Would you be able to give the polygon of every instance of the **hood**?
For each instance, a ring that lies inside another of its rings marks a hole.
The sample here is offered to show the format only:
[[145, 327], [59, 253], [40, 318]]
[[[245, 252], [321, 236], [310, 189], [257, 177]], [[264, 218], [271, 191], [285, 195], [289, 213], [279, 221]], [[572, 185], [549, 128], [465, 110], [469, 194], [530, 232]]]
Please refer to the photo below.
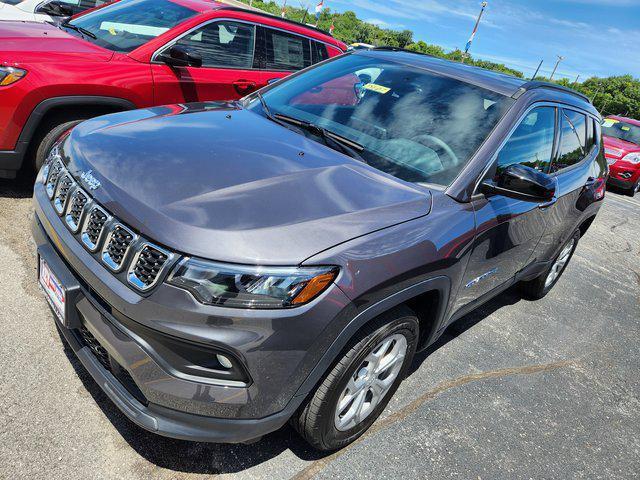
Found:
[[614, 137], [603, 135], [603, 142], [606, 148], [606, 152], [607, 156], [613, 157], [620, 158], [628, 154], [628, 153], [640, 151], [640, 145], [630, 142], [625, 141]]
[[76, 60], [86, 62], [89, 57], [92, 61], [108, 61], [114, 56], [113, 52], [76, 37], [48, 23], [0, 21], [0, 42], [2, 53], [2, 60], [8, 63], [40, 63], [55, 62], [63, 60], [66, 62]]
[[88, 170], [101, 186], [88, 192], [110, 212], [151, 240], [184, 254], [222, 261], [251, 264], [294, 265], [328, 248], [357, 237], [428, 214], [432, 197], [428, 190], [399, 180], [270, 121], [254, 112], [237, 108], [234, 104], [209, 103], [185, 106], [171, 106], [113, 114], [84, 122], [74, 129], [62, 148], [70, 170], [78, 178]]

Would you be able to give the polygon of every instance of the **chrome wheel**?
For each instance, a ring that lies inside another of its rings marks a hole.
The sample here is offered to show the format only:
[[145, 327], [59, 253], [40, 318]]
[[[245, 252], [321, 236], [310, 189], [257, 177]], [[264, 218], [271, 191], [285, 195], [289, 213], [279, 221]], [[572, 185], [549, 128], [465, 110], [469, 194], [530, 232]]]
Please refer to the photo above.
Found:
[[550, 287], [557, 279], [564, 269], [569, 259], [575, 244], [575, 239], [572, 239], [562, 250], [556, 260], [552, 266], [550, 271], [545, 281], [545, 288]]
[[334, 418], [335, 428], [340, 431], [345, 431], [353, 428], [369, 416], [379, 403], [383, 400], [401, 371], [407, 351], [408, 345], [405, 336], [401, 334], [394, 334], [381, 341], [357, 368], [339, 397]]

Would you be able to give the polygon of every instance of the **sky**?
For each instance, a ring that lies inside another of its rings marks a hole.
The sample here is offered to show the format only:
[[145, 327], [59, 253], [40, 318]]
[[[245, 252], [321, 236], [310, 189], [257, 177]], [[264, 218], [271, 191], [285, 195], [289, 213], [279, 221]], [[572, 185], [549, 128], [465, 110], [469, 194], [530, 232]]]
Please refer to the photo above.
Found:
[[[573, 79], [580, 74], [580, 82], [591, 76], [603, 76], [631, 74], [640, 79], [640, 0], [488, 0], [488, 5], [470, 51], [474, 57], [506, 64], [531, 77], [540, 61], [544, 61], [541, 73], [549, 77], [559, 54], [564, 57], [555, 76]], [[442, 46], [447, 50], [458, 48], [464, 49], [480, 9], [481, 0], [418, 0], [325, 0], [325, 6], [339, 12], [353, 10], [362, 19], [386, 28], [413, 30], [415, 41], [421, 40]], [[309, 0], [313, 10], [314, 0]]]

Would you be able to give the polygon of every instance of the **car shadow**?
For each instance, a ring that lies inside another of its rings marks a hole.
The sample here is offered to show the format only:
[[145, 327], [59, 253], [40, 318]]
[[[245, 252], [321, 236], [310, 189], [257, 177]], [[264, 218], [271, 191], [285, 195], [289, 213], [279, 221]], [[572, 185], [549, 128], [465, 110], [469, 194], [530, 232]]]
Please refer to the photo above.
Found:
[[[291, 451], [297, 458], [306, 461], [315, 461], [330, 454], [314, 450], [288, 425], [251, 444], [217, 444], [177, 440], [164, 437], [148, 432], [132, 422], [114, 405], [81, 364], [60, 332], [58, 332], [66, 355], [86, 389], [121, 436], [135, 451], [149, 462], [160, 467], [184, 473], [219, 474], [240, 472], [268, 461], [287, 451]], [[522, 299], [514, 287], [449, 326], [437, 342], [425, 350], [417, 354], [412, 365], [409, 375], [415, 372], [429, 355], [472, 327], [485, 318], [504, 306], [514, 304]]]
[[33, 187], [35, 180], [35, 175], [31, 172], [20, 171], [15, 179], [0, 179], [0, 197], [17, 199], [30, 198], [33, 194]]

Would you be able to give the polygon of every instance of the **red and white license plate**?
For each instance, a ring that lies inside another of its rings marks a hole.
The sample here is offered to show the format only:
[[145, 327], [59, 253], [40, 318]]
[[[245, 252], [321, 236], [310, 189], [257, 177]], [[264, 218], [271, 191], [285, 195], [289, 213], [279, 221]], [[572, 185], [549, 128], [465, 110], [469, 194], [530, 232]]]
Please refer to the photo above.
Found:
[[39, 282], [45, 293], [46, 297], [58, 319], [64, 326], [65, 323], [66, 301], [66, 293], [65, 289], [61, 283], [53, 273], [46, 262], [40, 257]]

